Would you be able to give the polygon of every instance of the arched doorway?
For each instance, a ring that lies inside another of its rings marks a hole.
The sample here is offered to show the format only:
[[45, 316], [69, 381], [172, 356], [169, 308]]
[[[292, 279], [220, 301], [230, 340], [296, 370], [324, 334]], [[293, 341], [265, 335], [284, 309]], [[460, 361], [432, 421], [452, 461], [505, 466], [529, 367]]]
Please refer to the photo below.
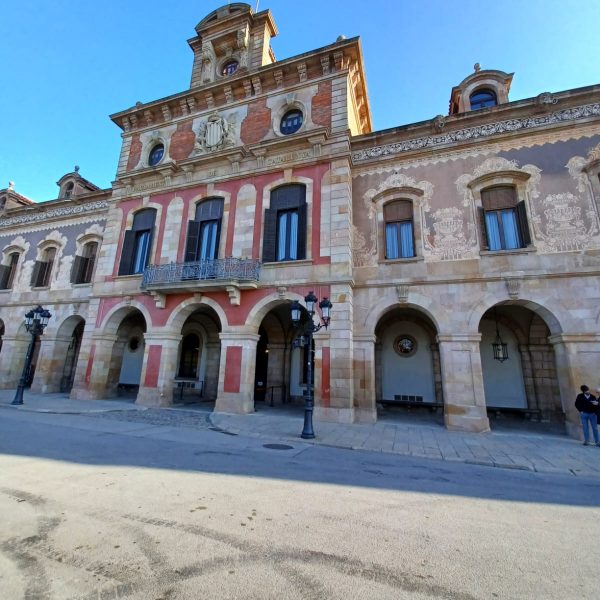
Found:
[[144, 316], [138, 309], [132, 308], [121, 321], [118, 326], [116, 333], [117, 338], [113, 346], [107, 379], [107, 392], [110, 397], [115, 395], [129, 397], [135, 397], [139, 389], [144, 357], [144, 335], [146, 331], [146, 322]]
[[[272, 308], [264, 317], [259, 328], [260, 337], [257, 343], [255, 375], [255, 408], [266, 405], [273, 407], [290, 406], [302, 406], [304, 401], [304, 394], [307, 389], [307, 372], [308, 350], [300, 339], [302, 327], [295, 328], [291, 319], [291, 303], [284, 301]], [[303, 322], [310, 317], [302, 306]], [[314, 366], [314, 341], [313, 339], [312, 360]], [[315, 373], [313, 368], [312, 373], [312, 382], [314, 386]]]
[[66, 393], [70, 392], [73, 386], [80, 349], [85, 325], [85, 321], [81, 318], [74, 318], [76, 323], [72, 331], [66, 351], [59, 387], [59, 391]]
[[380, 416], [395, 416], [410, 413], [411, 417], [425, 418], [441, 423], [443, 418], [443, 400], [439, 348], [436, 340], [437, 330], [431, 319], [417, 310], [410, 308], [394, 308], [385, 314], [379, 321], [375, 330], [376, 339], [375, 355], [376, 397]]
[[219, 317], [213, 308], [205, 305], [199, 305], [186, 319], [181, 330], [182, 337], [179, 347], [173, 398], [174, 403], [205, 401], [215, 401], [217, 396], [220, 361], [220, 339], [221, 325]]
[[[492, 428], [532, 425], [536, 422], [543, 422], [555, 425], [562, 431], [565, 417], [561, 402], [553, 346], [549, 341], [550, 331], [547, 324], [539, 314], [523, 306], [511, 304], [502, 304], [490, 308], [482, 317], [478, 328], [482, 336], [480, 348], [486, 405]], [[507, 359], [494, 358], [493, 343], [505, 344]]]

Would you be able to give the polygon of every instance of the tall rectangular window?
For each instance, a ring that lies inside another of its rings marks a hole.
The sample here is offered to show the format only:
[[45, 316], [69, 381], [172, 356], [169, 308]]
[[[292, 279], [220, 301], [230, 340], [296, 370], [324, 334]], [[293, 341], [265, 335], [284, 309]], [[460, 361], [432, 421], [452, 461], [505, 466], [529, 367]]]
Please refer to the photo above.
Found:
[[385, 231], [385, 258], [389, 259], [410, 258], [415, 256], [415, 249], [413, 227], [413, 209], [411, 200], [398, 200], [385, 204], [384, 209]]
[[152, 245], [153, 232], [156, 213], [156, 209], [144, 209], [135, 214], [131, 230], [125, 232], [118, 275], [123, 275], [138, 274], [142, 273], [148, 264]]
[[531, 243], [524, 200], [519, 202], [515, 186], [496, 186], [481, 191], [482, 207], [478, 208], [483, 249], [494, 251], [511, 250], [525, 247]]
[[43, 253], [40, 260], [36, 261], [32, 272], [31, 285], [33, 287], [45, 287], [49, 286], [54, 261], [56, 254], [56, 248], [52, 247], [53, 248], [47, 248]]
[[301, 260], [306, 257], [307, 231], [307, 216], [306, 189], [304, 185], [298, 184], [289, 184], [275, 189], [271, 192], [270, 207], [265, 210], [263, 242], [263, 262]]
[[196, 206], [195, 220], [188, 222], [188, 229], [184, 262], [195, 262], [201, 260], [213, 260], [218, 258], [221, 224], [223, 213], [223, 205], [224, 203], [222, 198], [205, 199]]
[[18, 252], [12, 252], [9, 256], [7, 265], [0, 265], [0, 289], [12, 289], [17, 269], [19, 257], [20, 256]]

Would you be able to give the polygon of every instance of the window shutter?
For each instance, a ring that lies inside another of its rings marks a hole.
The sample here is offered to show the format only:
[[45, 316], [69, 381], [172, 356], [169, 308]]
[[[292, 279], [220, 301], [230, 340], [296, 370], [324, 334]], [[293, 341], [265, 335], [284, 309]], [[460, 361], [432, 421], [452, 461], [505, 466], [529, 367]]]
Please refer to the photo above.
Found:
[[496, 210], [501, 210], [509, 208], [514, 208], [517, 203], [516, 191], [514, 187], [510, 186], [498, 186], [486, 189], [481, 191], [482, 204], [485, 210], [489, 211]]
[[36, 261], [33, 268], [32, 273], [31, 279], [30, 283], [31, 287], [40, 287], [40, 276], [46, 264], [40, 261]]
[[413, 219], [412, 202], [407, 200], [401, 200], [386, 204], [384, 207], [384, 221], [389, 222], [404, 221]]
[[83, 267], [85, 260], [83, 256], [76, 255], [74, 259], [71, 271], [71, 283], [77, 284], [82, 282]]
[[118, 273], [119, 276], [131, 274], [133, 260], [135, 248], [136, 232], [132, 230], [127, 230], [125, 233], [122, 248], [121, 256]]
[[489, 244], [486, 226], [485, 217], [485, 211], [483, 207], [477, 207], [477, 215], [478, 227], [480, 234], [481, 250], [489, 250]]
[[153, 227], [149, 232], [148, 243], [147, 250], [144, 263], [144, 268], [146, 268], [150, 262], [150, 260], [152, 252], [153, 234], [154, 232]]
[[517, 205], [517, 216], [520, 236], [522, 241], [523, 247], [529, 246], [532, 242], [528, 225], [526, 209], [524, 201], [520, 201]]
[[307, 204], [303, 202], [298, 208], [298, 239], [297, 258], [301, 260], [306, 258], [307, 232]]
[[276, 243], [277, 221], [277, 209], [265, 209], [263, 240], [263, 254], [262, 258], [263, 262], [274, 262], [276, 259]]
[[186, 242], [186, 246], [184, 258], [184, 262], [194, 262], [198, 260], [198, 252], [201, 223], [200, 221], [189, 221]]
[[0, 265], [0, 289], [4, 290], [8, 288], [8, 281], [10, 276], [11, 270], [11, 266], [4, 265]]

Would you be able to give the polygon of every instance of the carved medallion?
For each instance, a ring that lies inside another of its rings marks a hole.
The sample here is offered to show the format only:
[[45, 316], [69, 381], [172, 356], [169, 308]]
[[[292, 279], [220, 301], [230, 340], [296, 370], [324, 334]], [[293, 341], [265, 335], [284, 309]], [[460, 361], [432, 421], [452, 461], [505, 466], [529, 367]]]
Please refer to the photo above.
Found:
[[393, 345], [394, 351], [399, 355], [403, 357], [408, 357], [412, 356], [416, 353], [417, 349], [417, 343], [416, 339], [412, 336], [407, 334], [402, 334], [395, 338]]
[[228, 122], [225, 118], [218, 115], [217, 113], [213, 113], [206, 121], [200, 124], [197, 134], [197, 141], [195, 147], [197, 152], [210, 152], [234, 145], [235, 139], [234, 130], [236, 125], [232, 122]]

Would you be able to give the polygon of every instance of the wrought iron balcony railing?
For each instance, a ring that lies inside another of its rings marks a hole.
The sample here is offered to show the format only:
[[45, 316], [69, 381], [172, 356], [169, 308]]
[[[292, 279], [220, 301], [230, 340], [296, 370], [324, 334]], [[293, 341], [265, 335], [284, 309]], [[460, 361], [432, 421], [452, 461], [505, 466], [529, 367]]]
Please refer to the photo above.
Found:
[[258, 282], [260, 273], [260, 261], [253, 259], [230, 258], [202, 260], [194, 262], [180, 263], [173, 263], [162, 265], [150, 265], [144, 271], [142, 288], [157, 288], [180, 287], [185, 284], [192, 285], [196, 282], [216, 283], [221, 282], [244, 282], [251, 283]]

